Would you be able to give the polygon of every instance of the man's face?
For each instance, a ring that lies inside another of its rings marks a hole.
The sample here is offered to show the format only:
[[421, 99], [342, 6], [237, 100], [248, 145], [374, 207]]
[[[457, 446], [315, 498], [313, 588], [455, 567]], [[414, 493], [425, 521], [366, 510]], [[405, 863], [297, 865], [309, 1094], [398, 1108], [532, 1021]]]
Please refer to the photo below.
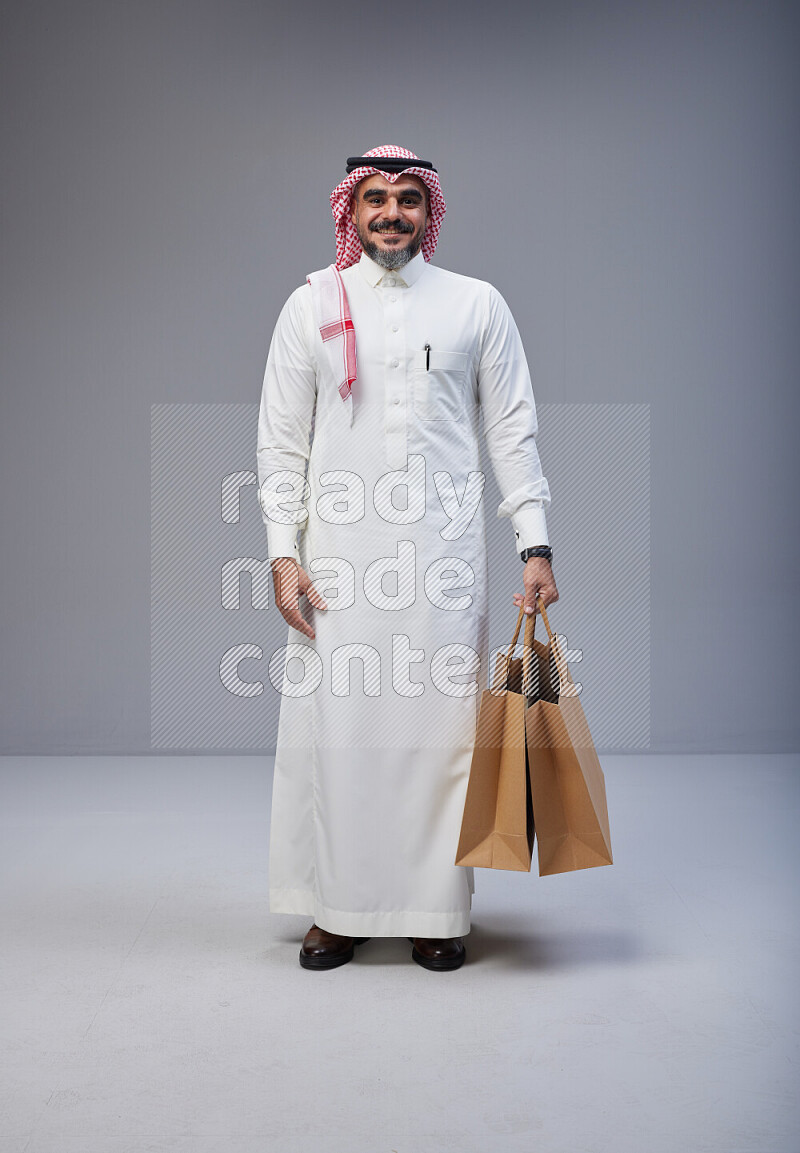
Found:
[[428, 207], [427, 188], [421, 179], [415, 176], [401, 174], [394, 184], [378, 173], [361, 180], [354, 191], [352, 203], [351, 218], [357, 230], [362, 247], [368, 256], [381, 266], [391, 269], [400, 269], [419, 252], [428, 222]]

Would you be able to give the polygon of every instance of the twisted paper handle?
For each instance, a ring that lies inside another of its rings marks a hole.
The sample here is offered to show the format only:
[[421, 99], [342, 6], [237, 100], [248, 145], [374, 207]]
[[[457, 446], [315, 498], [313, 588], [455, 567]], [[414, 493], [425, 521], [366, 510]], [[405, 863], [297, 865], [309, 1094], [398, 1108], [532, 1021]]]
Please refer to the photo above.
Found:
[[[520, 609], [514, 633], [506, 654], [498, 653], [492, 686], [492, 692], [498, 693], [506, 689], [513, 651], [517, 643], [524, 613], [524, 604]], [[529, 655], [532, 651], [532, 645], [535, 627], [535, 614], [529, 614], [526, 618], [525, 628], [523, 638], [524, 651], [523, 656], [523, 684], [525, 684], [525, 671]]]
[[[499, 693], [506, 689], [513, 651], [517, 643], [524, 613], [524, 604], [520, 608], [513, 636], [507, 652], [498, 654], [492, 686], [492, 692]], [[537, 612], [542, 616], [548, 636], [559, 679], [561, 689], [571, 681], [566, 660], [562, 651], [557, 637], [550, 625], [543, 599], [537, 594]], [[522, 684], [523, 692], [530, 683], [530, 664], [533, 654], [533, 643], [537, 613], [526, 616], [523, 638], [523, 649]]]

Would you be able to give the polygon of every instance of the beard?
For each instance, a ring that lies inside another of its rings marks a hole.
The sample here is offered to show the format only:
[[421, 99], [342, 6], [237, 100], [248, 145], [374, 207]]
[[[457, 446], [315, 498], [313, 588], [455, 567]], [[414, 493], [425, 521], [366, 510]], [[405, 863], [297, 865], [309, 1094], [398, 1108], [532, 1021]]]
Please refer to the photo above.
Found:
[[401, 223], [388, 226], [372, 225], [365, 234], [359, 226], [358, 231], [362, 246], [365, 252], [376, 264], [389, 270], [396, 270], [405, 266], [420, 250], [425, 233], [424, 227], [418, 238], [412, 242], [401, 248], [388, 250], [380, 247], [371, 238], [371, 233], [382, 233], [386, 232], [401, 233], [413, 233], [413, 226]]

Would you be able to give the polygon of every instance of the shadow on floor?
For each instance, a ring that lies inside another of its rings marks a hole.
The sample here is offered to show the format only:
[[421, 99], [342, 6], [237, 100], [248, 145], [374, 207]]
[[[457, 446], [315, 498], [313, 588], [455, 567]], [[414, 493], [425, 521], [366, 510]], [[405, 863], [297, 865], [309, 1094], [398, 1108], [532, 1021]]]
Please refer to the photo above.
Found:
[[[483, 916], [478, 924], [473, 920], [470, 932], [464, 938], [467, 955], [466, 964], [490, 963], [509, 969], [532, 970], [561, 970], [596, 965], [629, 964], [637, 960], [642, 953], [637, 935], [613, 930], [580, 929], [533, 933], [516, 928], [502, 918]], [[412, 946], [405, 937], [374, 937], [356, 948], [353, 963], [368, 965], [404, 965], [408, 963]], [[309, 925], [304, 922], [299, 932], [284, 927], [273, 935], [273, 946], [298, 950]]]

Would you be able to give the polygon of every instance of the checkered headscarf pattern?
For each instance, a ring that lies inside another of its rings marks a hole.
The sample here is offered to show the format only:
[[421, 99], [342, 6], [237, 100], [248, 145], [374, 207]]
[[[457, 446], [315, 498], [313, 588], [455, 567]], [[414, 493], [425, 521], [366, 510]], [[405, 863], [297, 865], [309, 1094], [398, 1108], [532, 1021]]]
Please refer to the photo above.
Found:
[[331, 362], [337, 375], [337, 387], [343, 401], [347, 401], [357, 377], [356, 337], [345, 288], [339, 271], [333, 263], [327, 268], [312, 274], [306, 278], [311, 287], [314, 310], [322, 341], [331, 344], [330, 354]]
[[[350, 218], [352, 192], [357, 184], [368, 175], [378, 173], [394, 184], [400, 176], [410, 174], [419, 177], [426, 185], [430, 193], [430, 216], [421, 248], [424, 259], [429, 262], [437, 245], [439, 233], [446, 209], [446, 205], [441, 189], [437, 173], [425, 168], [411, 167], [400, 173], [382, 172], [379, 163], [374, 167], [363, 166], [350, 173], [331, 193], [330, 198], [335, 227], [337, 259], [336, 268], [342, 270], [356, 263], [360, 259], [362, 248], [355, 226]], [[400, 147], [387, 145], [374, 148], [362, 155], [372, 157], [390, 157], [414, 160], [420, 160], [414, 153]]]

